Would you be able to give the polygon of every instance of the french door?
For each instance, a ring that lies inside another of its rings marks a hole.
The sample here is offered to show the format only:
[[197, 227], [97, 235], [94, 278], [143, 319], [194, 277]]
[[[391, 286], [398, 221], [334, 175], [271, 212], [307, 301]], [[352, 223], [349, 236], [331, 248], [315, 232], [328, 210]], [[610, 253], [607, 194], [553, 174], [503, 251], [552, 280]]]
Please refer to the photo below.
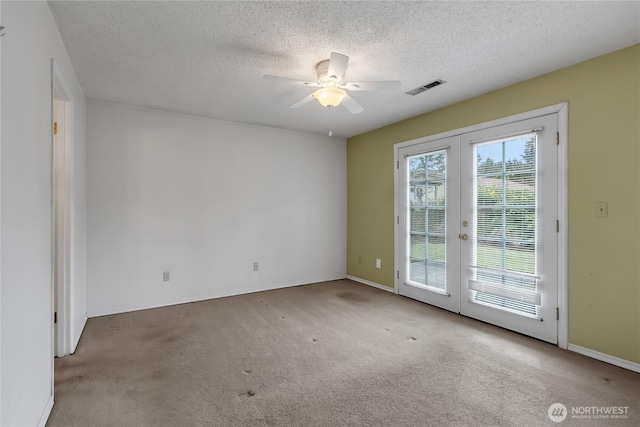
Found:
[[407, 146], [398, 150], [398, 293], [455, 312], [557, 344], [558, 335], [556, 312], [558, 299], [557, 230], [558, 204], [557, 115], [553, 114]]

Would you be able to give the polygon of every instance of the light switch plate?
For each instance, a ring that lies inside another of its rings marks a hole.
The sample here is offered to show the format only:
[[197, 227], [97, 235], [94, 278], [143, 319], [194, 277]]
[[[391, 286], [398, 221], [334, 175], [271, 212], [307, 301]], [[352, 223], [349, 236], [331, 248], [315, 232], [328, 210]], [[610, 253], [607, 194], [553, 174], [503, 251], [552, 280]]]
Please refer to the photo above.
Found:
[[608, 202], [595, 202], [595, 217], [598, 218], [607, 218], [608, 216]]

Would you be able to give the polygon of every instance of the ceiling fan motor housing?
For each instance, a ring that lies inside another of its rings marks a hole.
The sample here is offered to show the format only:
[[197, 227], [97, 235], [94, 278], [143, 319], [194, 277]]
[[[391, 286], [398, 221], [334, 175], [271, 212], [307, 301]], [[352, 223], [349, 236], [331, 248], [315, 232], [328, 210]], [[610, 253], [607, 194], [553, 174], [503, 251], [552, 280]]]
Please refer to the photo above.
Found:
[[318, 63], [316, 67], [317, 71], [317, 75], [318, 81], [321, 85], [325, 87], [330, 86], [337, 86], [341, 85], [344, 79], [344, 73], [338, 76], [329, 76], [328, 73], [329, 64], [330, 60], [325, 60]]

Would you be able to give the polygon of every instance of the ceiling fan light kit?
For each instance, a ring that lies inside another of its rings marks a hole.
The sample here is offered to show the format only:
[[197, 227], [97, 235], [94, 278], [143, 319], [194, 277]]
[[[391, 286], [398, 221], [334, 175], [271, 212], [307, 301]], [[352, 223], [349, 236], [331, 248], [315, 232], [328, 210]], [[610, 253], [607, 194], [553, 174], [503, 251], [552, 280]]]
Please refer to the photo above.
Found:
[[339, 105], [346, 96], [346, 92], [338, 87], [327, 86], [322, 88], [315, 91], [313, 95], [319, 102], [322, 106], [327, 107], [335, 107]]

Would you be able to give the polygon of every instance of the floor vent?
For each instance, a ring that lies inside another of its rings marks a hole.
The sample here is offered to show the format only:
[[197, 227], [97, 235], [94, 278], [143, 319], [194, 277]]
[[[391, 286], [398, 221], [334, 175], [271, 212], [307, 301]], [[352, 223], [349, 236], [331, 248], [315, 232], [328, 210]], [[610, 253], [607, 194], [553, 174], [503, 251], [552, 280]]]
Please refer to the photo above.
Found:
[[408, 95], [414, 96], [426, 91], [435, 87], [443, 84], [447, 82], [444, 81], [439, 79], [434, 81], [418, 87], [407, 92], [405, 93]]

